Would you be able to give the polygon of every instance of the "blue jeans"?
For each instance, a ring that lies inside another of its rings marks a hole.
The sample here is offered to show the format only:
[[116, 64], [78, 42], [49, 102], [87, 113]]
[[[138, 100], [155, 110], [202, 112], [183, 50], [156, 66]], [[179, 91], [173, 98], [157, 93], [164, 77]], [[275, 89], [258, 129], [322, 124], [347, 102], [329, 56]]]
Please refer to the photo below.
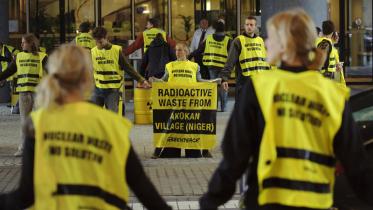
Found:
[[[225, 111], [226, 106], [228, 97], [228, 91], [225, 91], [221, 85], [218, 88], [218, 101], [220, 101], [220, 103], [221, 111]], [[219, 78], [219, 73], [221, 72], [222, 68], [213, 67], [209, 67], [210, 80], [211, 79]]]
[[116, 113], [118, 112], [119, 97], [119, 93], [120, 94], [118, 89], [101, 89], [96, 87], [93, 94], [92, 99], [91, 99], [93, 103], [97, 105], [102, 107], [105, 105], [106, 108]]

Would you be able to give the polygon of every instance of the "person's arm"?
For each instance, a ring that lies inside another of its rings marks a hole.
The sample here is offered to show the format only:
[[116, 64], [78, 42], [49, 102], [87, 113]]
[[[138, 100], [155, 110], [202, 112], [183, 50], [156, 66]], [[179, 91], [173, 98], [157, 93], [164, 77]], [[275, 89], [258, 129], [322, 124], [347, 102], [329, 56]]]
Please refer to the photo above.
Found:
[[167, 204], [159, 194], [156, 189], [152, 183], [146, 175], [144, 171], [140, 161], [135, 152], [131, 146], [127, 160], [126, 168], [125, 170], [126, 178], [128, 185], [133, 192], [139, 200], [147, 209], [152, 210], [170, 210], [173, 209], [169, 206]]
[[208, 191], [200, 198], [200, 209], [205, 210], [216, 210], [221, 205], [229, 200], [235, 192], [236, 183], [240, 178], [249, 164], [249, 160], [259, 148], [259, 139], [263, 131], [264, 125], [264, 119], [259, 107], [259, 104], [251, 80], [248, 80], [243, 89], [243, 97], [236, 105], [230, 118], [223, 140], [222, 146], [223, 158], [209, 182]]
[[165, 72], [161, 79], [159, 80], [166, 81], [167, 82], [169, 77], [168, 72], [166, 69]]
[[199, 65], [196, 73], [196, 78], [197, 82], [208, 82], [211, 80], [206, 80], [202, 78], [200, 71], [200, 67]]
[[43, 60], [42, 61], [42, 67], [45, 72], [48, 73], [47, 64], [48, 60], [48, 56], [45, 56]]
[[149, 50], [146, 52], [145, 53], [141, 61], [140, 70], [140, 74], [144, 77], [145, 77], [147, 69], [146, 69], [148, 65], [149, 61]]
[[363, 143], [361, 140], [359, 132], [355, 123], [351, 112], [350, 107], [348, 102], [346, 102], [345, 107], [343, 114], [341, 127], [340, 128], [336, 135], [333, 143], [334, 151], [338, 160], [340, 161], [344, 169], [347, 178], [352, 188], [355, 192], [358, 197], [363, 200], [372, 205], [373, 205], [373, 163], [372, 156], [368, 156], [367, 152], [364, 148]]
[[134, 42], [125, 49], [123, 49], [123, 52], [125, 56], [127, 56], [131, 54], [138, 49], [142, 48], [144, 44], [143, 35], [143, 33], [140, 33], [137, 37], [135, 41], [136, 42]]
[[12, 61], [12, 57], [10, 56], [0, 56], [0, 61], [3, 62], [8, 62], [8, 63]]
[[190, 52], [192, 52], [198, 48], [198, 44], [199, 38], [201, 34], [200, 35], [200, 31], [202, 30], [199, 29], [195, 30], [195, 31], [193, 35], [192, 41], [190, 45]]
[[219, 77], [222, 78], [222, 83], [223, 89], [227, 91], [228, 89], [228, 82], [230, 74], [232, 70], [236, 64], [239, 59], [239, 56], [241, 52], [241, 44], [239, 38], [237, 38], [233, 40], [228, 54], [228, 58], [226, 63], [224, 67], [220, 73], [219, 72]]
[[239, 59], [239, 56], [241, 52], [241, 44], [239, 39], [237, 37], [233, 42], [228, 54], [228, 58], [226, 63], [222, 71], [220, 76], [223, 80], [224, 81], [228, 81], [230, 74], [236, 64]]
[[232, 45], [233, 40], [231, 39], [228, 40], [227, 50], [229, 53], [230, 48]]
[[130, 64], [126, 61], [123, 55], [123, 54], [120, 53], [119, 58], [119, 64], [122, 69], [132, 77], [132, 78], [140, 83], [144, 82], [145, 80]]
[[188, 57], [189, 60], [194, 57], [200, 55], [202, 55], [204, 52], [206, 44], [206, 41], [203, 41], [195, 51], [191, 52], [189, 56]]
[[1, 72], [0, 73], [0, 81], [4, 80], [11, 76], [17, 72], [16, 59], [15, 59], [9, 64], [8, 68]]
[[26, 136], [22, 159], [22, 163], [21, 176], [19, 185], [17, 189], [11, 192], [4, 194], [0, 194], [0, 209], [7, 210], [22, 210], [27, 208], [31, 206], [34, 202], [34, 186], [33, 182], [34, 174], [34, 154], [35, 140], [32, 123], [30, 118], [28, 117], [26, 125], [24, 129], [26, 129], [25, 133], [27, 134]]

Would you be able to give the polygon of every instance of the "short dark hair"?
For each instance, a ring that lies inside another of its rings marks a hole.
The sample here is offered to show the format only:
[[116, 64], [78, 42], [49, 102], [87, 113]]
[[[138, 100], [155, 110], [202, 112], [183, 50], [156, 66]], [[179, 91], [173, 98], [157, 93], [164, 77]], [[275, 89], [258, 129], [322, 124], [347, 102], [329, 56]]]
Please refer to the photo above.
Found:
[[148, 22], [152, 24], [154, 28], [155, 27], [159, 27], [160, 24], [158, 19], [154, 18], [149, 18]]
[[329, 20], [325, 21], [323, 21], [322, 24], [322, 33], [325, 35], [329, 35], [333, 33], [334, 31], [335, 33], [335, 27], [333, 22]]
[[317, 36], [318, 35], [319, 35], [321, 31], [321, 28], [320, 27], [316, 27]]
[[245, 19], [251, 20], [255, 20], [257, 23], [257, 21], [256, 17], [252, 16], [249, 16]]
[[87, 21], [86, 22], [82, 22], [79, 27], [79, 32], [85, 33], [89, 32], [90, 28], [91, 28], [91, 24]]
[[92, 35], [94, 39], [99, 39], [106, 38], [107, 32], [107, 30], [103, 27], [97, 27], [93, 30]]
[[225, 28], [225, 24], [221, 21], [215, 21], [213, 24], [213, 28], [214, 28], [216, 32], [224, 32]]

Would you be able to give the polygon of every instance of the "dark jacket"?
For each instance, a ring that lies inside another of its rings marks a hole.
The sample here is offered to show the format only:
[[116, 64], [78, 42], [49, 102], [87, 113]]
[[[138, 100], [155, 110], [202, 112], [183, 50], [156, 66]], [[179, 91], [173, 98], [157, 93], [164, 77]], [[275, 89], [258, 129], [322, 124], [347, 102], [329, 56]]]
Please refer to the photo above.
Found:
[[[228, 123], [222, 144], [223, 159], [214, 173], [209, 183], [208, 192], [204, 194], [200, 200], [200, 210], [215, 210], [231, 198], [235, 191], [237, 180], [239, 180], [247, 169], [249, 169], [246, 178], [249, 187], [245, 195], [244, 201], [246, 209], [255, 210], [315, 210], [315, 209], [277, 205], [271, 205], [259, 206], [258, 201], [259, 190], [257, 172], [257, 164], [259, 156], [259, 149], [265, 126], [265, 120], [251, 78], [248, 77], [242, 89], [242, 96], [240, 100], [236, 105]], [[345, 170], [347, 178], [358, 197], [366, 201], [369, 205], [373, 205], [373, 165], [366, 153], [359, 138], [359, 135], [349, 107], [349, 103], [346, 101], [343, 113], [341, 126], [334, 139], [333, 147], [336, 157], [341, 163]], [[294, 72], [301, 72], [301, 70], [289, 67], [280, 67], [284, 70], [290, 70]]]
[[163, 76], [165, 68], [165, 65], [170, 62], [176, 60], [176, 57], [175, 52], [170, 46], [167, 42], [165, 42], [163, 38], [159, 38], [157, 36], [151, 43], [148, 49], [144, 55], [141, 66], [142, 72], [146, 79], [153, 76], [157, 78], [161, 78]]

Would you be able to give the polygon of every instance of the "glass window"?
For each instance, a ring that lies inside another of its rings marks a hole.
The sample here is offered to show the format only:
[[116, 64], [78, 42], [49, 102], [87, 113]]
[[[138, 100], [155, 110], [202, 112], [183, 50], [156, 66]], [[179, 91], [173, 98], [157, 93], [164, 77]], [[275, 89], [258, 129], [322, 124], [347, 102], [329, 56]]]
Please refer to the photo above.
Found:
[[195, 26], [195, 14], [194, 9], [195, 9], [194, 5], [189, 3], [184, 0], [173, 0], [172, 3], [172, 38], [176, 41], [190, 42], [193, 36], [193, 34]]
[[52, 1], [44, 0], [30, 0], [30, 32], [40, 36], [40, 45], [48, 50], [52, 49], [54, 46], [58, 45], [60, 41], [59, 39], [60, 35], [59, 18], [59, 1], [57, 0]]
[[108, 35], [109, 39], [111, 39], [113, 43], [117, 44], [126, 45], [126, 40], [131, 39], [131, 34], [132, 36], [131, 29], [131, 0], [120, 0], [122, 1], [114, 0], [106, 0], [102, 2], [102, 15], [101, 22], [102, 26], [108, 30]]
[[199, 26], [199, 22], [202, 17], [206, 17], [209, 22], [210, 27], [213, 22], [219, 19], [224, 20], [226, 33], [234, 38], [236, 36], [237, 26], [237, 14], [236, 10], [237, 6], [235, 0], [196, 0], [194, 5], [195, 11], [195, 21], [194, 21], [196, 30]]
[[371, 80], [373, 72], [372, 57], [372, 36], [372, 0], [355, 0], [353, 1], [349, 1], [348, 10], [349, 10], [348, 23], [347, 44], [348, 56], [346, 62], [350, 67], [348, 69], [347, 74], [354, 76], [363, 77], [367, 77]]
[[237, 36], [237, 12], [236, 7], [237, 9], [236, 1], [234, 0], [223, 0], [225, 1], [221, 1], [221, 8], [219, 16], [215, 19], [218, 19], [223, 18], [225, 21], [226, 29], [226, 33], [232, 37], [234, 37], [233, 38]]
[[76, 35], [77, 30], [82, 22], [87, 21], [94, 23], [94, 0], [64, 0], [65, 9], [64, 7], [65, 13], [64, 15], [65, 19], [65, 24], [64, 31], [61, 31], [60, 26], [60, 4], [59, 0], [30, 0], [30, 32], [34, 33], [40, 36], [40, 45], [48, 50], [60, 44], [60, 37], [62, 33], [66, 34], [66, 41], [71, 41]]
[[26, 5], [25, 0], [9, 0], [9, 35], [10, 41], [9, 39], [9, 44], [17, 48], [18, 49], [20, 49], [21, 38], [23, 34], [25, 34], [27, 29], [26, 22]]
[[260, 16], [257, 16], [257, 14], [260, 14], [260, 11], [257, 11], [258, 6], [258, 1], [254, 0], [241, 0], [241, 9], [240, 7], [241, 12], [240, 21], [241, 21], [240, 32], [243, 33], [244, 31], [244, 25], [245, 21], [248, 16], [255, 16], [257, 20], [257, 24], [258, 28], [257, 34], [260, 34], [261, 32], [261, 28], [266, 26], [262, 26]]
[[94, 11], [95, 5], [95, 1], [93, 0], [65, 0], [65, 16], [66, 20], [65, 24], [66, 29], [67, 41], [71, 41], [75, 37], [81, 23], [84, 22], [89, 22], [93, 25], [94, 25], [95, 17], [94, 12], [95, 14], [95, 9]]
[[160, 22], [160, 28], [166, 31], [167, 31], [168, 27], [168, 15], [167, 11], [168, 5], [168, 1], [166, 0], [135, 0], [135, 33], [137, 34], [144, 31], [146, 28], [147, 20], [150, 18], [158, 18]]

